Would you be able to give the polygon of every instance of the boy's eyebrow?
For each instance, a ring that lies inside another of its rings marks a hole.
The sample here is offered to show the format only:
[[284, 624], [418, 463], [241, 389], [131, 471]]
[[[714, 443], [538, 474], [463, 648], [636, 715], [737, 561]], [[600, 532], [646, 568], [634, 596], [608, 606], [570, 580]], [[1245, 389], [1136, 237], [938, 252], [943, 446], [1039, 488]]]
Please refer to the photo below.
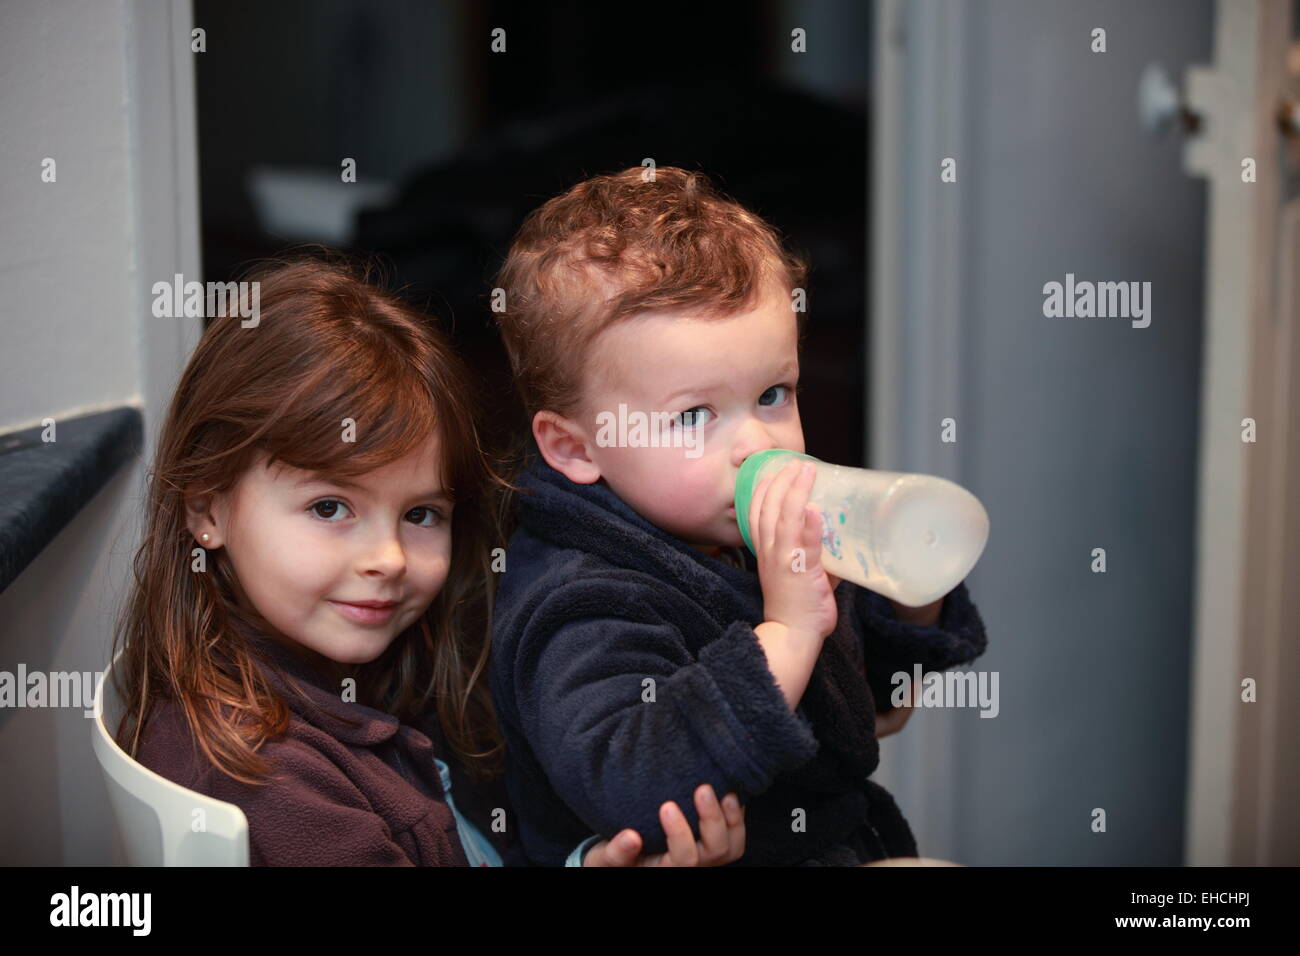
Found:
[[715, 385], [701, 387], [693, 386], [677, 390], [663, 399], [661, 404], [668, 405], [681, 396], [690, 395], [705, 395], [716, 390], [721, 386]]
[[[662, 404], [667, 405], [680, 397], [690, 394], [706, 395], [721, 388], [725, 382], [702, 387], [696, 386], [691, 386], [675, 391], [662, 400]], [[797, 372], [797, 363], [787, 362], [774, 372], [772, 378], [784, 378]]]

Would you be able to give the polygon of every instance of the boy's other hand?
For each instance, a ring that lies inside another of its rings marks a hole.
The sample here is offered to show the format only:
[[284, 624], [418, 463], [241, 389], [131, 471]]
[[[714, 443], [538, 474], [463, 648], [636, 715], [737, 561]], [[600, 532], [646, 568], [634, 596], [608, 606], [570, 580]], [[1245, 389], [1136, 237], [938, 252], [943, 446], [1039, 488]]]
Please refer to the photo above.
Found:
[[[751, 535], [755, 545], [766, 620], [784, 624], [791, 632], [823, 639], [835, 629], [837, 613], [832, 580], [821, 564], [821, 520], [816, 508], [808, 505], [809, 494], [815, 480], [815, 469], [810, 463], [794, 460], [773, 475], [764, 477], [755, 490], [749, 515]], [[796, 556], [796, 549], [802, 549], [802, 556]]]
[[898, 707], [882, 712], [878, 712], [875, 717], [876, 737], [880, 738], [900, 731], [913, 712], [914, 707]]
[[583, 867], [664, 866], [717, 866], [732, 862], [743, 854], [745, 846], [744, 810], [735, 794], [728, 794], [720, 806], [712, 786], [703, 783], [695, 792], [694, 799], [700, 822], [700, 841], [696, 841], [689, 824], [674, 801], [665, 802], [660, 809], [660, 821], [668, 840], [667, 853], [640, 855], [642, 842], [638, 833], [630, 828], [622, 831], [612, 840], [603, 840], [593, 845], [584, 858]]
[[887, 710], [875, 713], [875, 726], [877, 739], [900, 731], [920, 702], [922, 690], [918, 684], [913, 689], [913, 699], [911, 703], [891, 707]]

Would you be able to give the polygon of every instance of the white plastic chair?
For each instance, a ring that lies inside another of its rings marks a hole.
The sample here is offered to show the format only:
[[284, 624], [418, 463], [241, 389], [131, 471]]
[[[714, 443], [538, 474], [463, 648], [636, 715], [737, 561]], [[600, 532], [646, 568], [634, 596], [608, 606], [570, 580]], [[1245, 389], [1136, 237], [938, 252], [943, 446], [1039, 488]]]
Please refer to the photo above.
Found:
[[[238, 806], [197, 793], [168, 780], [134, 760], [116, 743], [111, 729], [118, 726], [124, 707], [112, 682], [112, 664], [102, 675], [96, 695], [94, 712], [93, 749], [102, 770], [129, 866], [248, 866], [248, 825], [244, 814]], [[203, 830], [195, 832], [196, 810], [202, 810]]]

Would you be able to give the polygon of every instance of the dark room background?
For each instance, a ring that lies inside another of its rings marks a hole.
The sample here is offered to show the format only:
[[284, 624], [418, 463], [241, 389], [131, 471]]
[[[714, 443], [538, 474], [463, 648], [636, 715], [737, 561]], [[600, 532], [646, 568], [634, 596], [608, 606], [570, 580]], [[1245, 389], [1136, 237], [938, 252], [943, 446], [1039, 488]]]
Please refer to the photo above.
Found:
[[[207, 51], [196, 61], [203, 279], [227, 280], [258, 258], [310, 241], [381, 257], [395, 286], [447, 324], [481, 379], [491, 437], [500, 443], [523, 425], [488, 306], [491, 281], [516, 229], [529, 210], [588, 176], [653, 162], [704, 171], [719, 189], [766, 217], [810, 263], [807, 331], [803, 347], [801, 411], [809, 452], [835, 462], [864, 462], [867, 273], [869, 5], [855, 2], [661, 3], [620, 8], [582, 3], [367, 2], [340, 0], [265, 3], [196, 0], [195, 23], [207, 30]], [[807, 30], [809, 52], [792, 51], [792, 30]], [[343, 159], [356, 161], [356, 183], [341, 182]], [[492, 52], [493, 30], [505, 30], [505, 52]]]

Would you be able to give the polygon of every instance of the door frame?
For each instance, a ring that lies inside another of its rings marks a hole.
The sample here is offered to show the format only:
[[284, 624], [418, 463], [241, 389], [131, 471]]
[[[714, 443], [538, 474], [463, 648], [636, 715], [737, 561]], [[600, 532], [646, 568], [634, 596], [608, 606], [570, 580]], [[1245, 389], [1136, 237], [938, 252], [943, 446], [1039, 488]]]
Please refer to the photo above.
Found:
[[[963, 406], [962, 358], [966, 340], [961, 304], [966, 282], [963, 252], [964, 191], [934, 189], [940, 171], [936, 162], [932, 178], [907, 174], [907, 163], [915, 156], [958, 156], [970, 137], [966, 61], [975, 14], [965, 0], [879, 0], [875, 3], [873, 106], [870, 123], [871, 195], [868, 344], [870, 369], [865, 390], [868, 463], [871, 468], [934, 474], [967, 486], [965, 453], [961, 445], [938, 458], [932, 438], [940, 420]], [[883, 759], [875, 776], [904, 803], [918, 839], [928, 846], [956, 848], [959, 844], [957, 801], [964, 788], [956, 773], [959, 741], [952, 721], [936, 720], [911, 723], [904, 742], [894, 737], [881, 742]], [[927, 374], [937, 367], [944, 375]]]
[[[1300, 504], [1286, 492], [1300, 485], [1300, 310], [1293, 263], [1300, 262], [1300, 197], [1284, 207], [1284, 173], [1288, 164], [1296, 177], [1296, 156], [1288, 161], [1275, 114], [1284, 91], [1300, 95], [1300, 72], [1287, 73], [1288, 51], [1296, 64], [1289, 0], [1219, 1], [1216, 7], [1214, 64], [1187, 70], [1187, 104], [1203, 120], [1204, 134], [1188, 141], [1184, 156], [1187, 172], [1207, 178], [1206, 301], [1198, 498], [1198, 536], [1185, 850], [1190, 865], [1294, 865], [1300, 861], [1295, 785], [1300, 776], [1300, 702], [1288, 691], [1286, 678], [1300, 676], [1300, 660], [1294, 647], [1300, 606], [1294, 586], [1300, 579]], [[1242, 160], [1256, 159], [1256, 182], [1242, 182]], [[1242, 702], [1242, 681], [1256, 681], [1257, 702]], [[1246, 417], [1256, 420], [1256, 441], [1242, 441]]]

